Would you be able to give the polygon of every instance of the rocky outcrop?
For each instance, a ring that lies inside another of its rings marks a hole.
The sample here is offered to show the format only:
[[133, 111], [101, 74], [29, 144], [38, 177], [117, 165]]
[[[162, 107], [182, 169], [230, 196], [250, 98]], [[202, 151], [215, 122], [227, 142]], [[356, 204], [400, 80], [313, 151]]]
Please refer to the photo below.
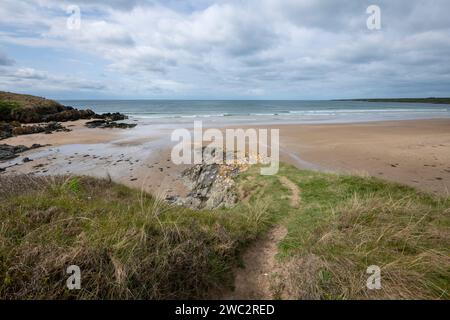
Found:
[[101, 119], [111, 121], [118, 121], [128, 119], [128, 117], [121, 113], [117, 112], [115, 113], [110, 113], [96, 114], [95, 117], [97, 119]]
[[96, 116], [96, 115], [92, 110], [88, 109], [84, 110], [80, 110], [70, 107], [59, 105], [55, 105], [57, 106], [49, 107], [45, 106], [45, 107], [38, 106], [34, 107], [24, 107], [13, 109], [9, 114], [4, 116], [1, 120], [6, 121], [16, 121], [22, 123], [31, 123], [54, 122], [60, 122], [73, 121], [81, 119], [90, 119]]
[[120, 113], [111, 113], [97, 114], [93, 111], [89, 109], [80, 110], [69, 106], [65, 106], [53, 100], [43, 98], [29, 95], [18, 94], [0, 91], [0, 121], [8, 121], [6, 122], [16, 121], [22, 123], [62, 122], [71, 121], [75, 121], [81, 119], [100, 119], [114, 121], [123, 120], [127, 118], [126, 116]]
[[90, 109], [80, 110], [70, 107], [64, 107], [64, 108], [61, 112], [45, 115], [42, 116], [42, 121], [40, 122], [59, 121], [57, 122], [75, 121], [81, 119], [89, 119], [94, 118], [98, 115]]
[[67, 132], [71, 131], [71, 130], [61, 125], [60, 123], [56, 122], [51, 122], [47, 124], [37, 125], [22, 125], [18, 127], [14, 127], [12, 131], [13, 136], [14, 135], [22, 135], [38, 133], [44, 133], [49, 134], [55, 131], [58, 132]]
[[[15, 135], [39, 133], [41, 132], [50, 133], [54, 131], [70, 131], [57, 122], [75, 121], [82, 119], [99, 119], [101, 120], [91, 122], [87, 127], [116, 128], [130, 128], [136, 126], [135, 124], [115, 123], [117, 121], [127, 119], [125, 115], [117, 112], [113, 113], [97, 114], [93, 111], [89, 109], [81, 110], [69, 106], [65, 106], [55, 101], [39, 97], [28, 95], [18, 94], [0, 91], [0, 139], [4, 139]], [[31, 125], [24, 126], [21, 124], [30, 124], [33, 123], [49, 123], [44, 125]]]
[[120, 123], [114, 121], [106, 120], [95, 120], [87, 122], [86, 122], [85, 126], [89, 128], [119, 128], [123, 129], [132, 128], [136, 126], [136, 124]]
[[39, 133], [45, 133], [49, 134], [55, 131], [58, 132], [65, 131], [63, 132], [71, 131], [71, 130], [63, 126], [59, 123], [55, 122], [51, 122], [46, 124], [32, 125], [22, 125], [16, 122], [10, 123], [0, 123], [0, 140], [3, 139], [18, 135], [23, 135]]
[[[235, 179], [240, 172], [246, 168], [241, 165], [237, 164], [210, 163], [204, 160], [215, 156], [216, 149], [203, 148], [203, 162], [185, 170], [181, 175], [189, 191], [188, 195], [183, 198], [174, 198], [166, 199], [176, 204], [185, 206], [196, 209], [211, 209], [223, 207], [229, 208], [235, 205], [237, 198], [235, 187]], [[225, 153], [223, 158], [225, 160]]]
[[29, 150], [41, 147], [43, 146], [39, 144], [34, 144], [30, 147], [27, 147], [23, 145], [14, 146], [5, 144], [0, 144], [0, 161], [3, 161], [12, 159], [16, 157], [21, 153]]
[[13, 136], [13, 132], [14, 126], [9, 123], [4, 123], [0, 122], [0, 140], [3, 139], [5, 139]]

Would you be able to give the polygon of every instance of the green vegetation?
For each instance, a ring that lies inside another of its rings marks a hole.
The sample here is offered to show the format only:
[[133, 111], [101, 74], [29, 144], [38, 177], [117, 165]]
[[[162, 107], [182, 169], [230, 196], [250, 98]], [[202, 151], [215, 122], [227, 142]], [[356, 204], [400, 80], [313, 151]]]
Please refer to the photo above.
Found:
[[[283, 271], [275, 277], [273, 286], [275, 294], [278, 298], [309, 299], [446, 299], [450, 298], [450, 251], [448, 246], [450, 234], [450, 198], [436, 198], [418, 192], [412, 188], [379, 180], [375, 178], [332, 174], [299, 170], [291, 166], [282, 166], [278, 175], [287, 177], [299, 187], [301, 198], [300, 208], [290, 208], [283, 223], [288, 228], [288, 234], [280, 244], [279, 258]], [[366, 270], [371, 264], [381, 267], [382, 290], [367, 290], [366, 285]], [[266, 180], [266, 195], [282, 188], [277, 176], [269, 177], [261, 177], [257, 180]], [[251, 170], [248, 175], [254, 174]], [[272, 197], [272, 201], [278, 200]]]
[[[84, 177], [67, 177], [41, 178], [25, 176], [8, 177], [2, 175], [0, 182], [0, 297], [8, 299], [39, 298], [66, 298], [75, 297], [85, 299], [96, 298], [143, 299], [204, 298], [209, 292], [222, 288], [224, 283], [232, 283], [231, 267], [235, 264], [239, 249], [267, 227], [269, 216], [275, 217], [277, 213], [262, 203], [258, 206], [239, 206], [235, 210], [195, 211], [169, 206], [148, 195], [108, 181]], [[66, 287], [66, 268], [74, 263], [82, 269], [82, 290], [69, 291]]]
[[[394, 298], [449, 298], [450, 261], [449, 254], [450, 199], [435, 198], [404, 186], [383, 182], [373, 178], [302, 171], [290, 166], [282, 165], [278, 176], [260, 176], [256, 166], [238, 177], [238, 191], [243, 201], [233, 209], [194, 211], [168, 205], [144, 193], [104, 180], [82, 177], [64, 177], [44, 178], [20, 176], [0, 176], [0, 288], [0, 297], [9, 299], [26, 298], [115, 298], [155, 299], [204, 298], [232, 285], [232, 268], [239, 263], [239, 256], [245, 246], [272, 226], [282, 224], [288, 228], [288, 234], [280, 244], [278, 259], [283, 269], [273, 280], [274, 297], [283, 298], [341, 299]], [[66, 290], [66, 268], [73, 264], [80, 266], [82, 273], [82, 290]], [[366, 268], [372, 264], [381, 266], [382, 290], [366, 289]], [[291, 207], [290, 192], [278, 179], [284, 175], [299, 187], [301, 199], [299, 208]]]
[[0, 100], [0, 119], [6, 118], [10, 116], [11, 112], [16, 109], [20, 108], [20, 104], [16, 102], [12, 101], [6, 101]]
[[4, 121], [8, 122], [15, 121], [25, 123], [48, 122], [42, 117], [45, 115], [54, 114], [64, 110], [64, 106], [55, 101], [35, 96], [0, 91], [0, 121]]
[[395, 98], [373, 99], [352, 99], [336, 100], [339, 101], [355, 101], [376, 102], [389, 102], [408, 103], [420, 103], [441, 104], [446, 104], [450, 105], [450, 98], [444, 98], [446, 97], [438, 98], [434, 97], [430, 97], [428, 98]]
[[5, 103], [15, 103], [18, 107], [31, 108], [37, 107], [48, 108], [58, 107], [62, 105], [53, 100], [43, 98], [31, 95], [21, 94], [8, 92], [0, 91], [0, 102]]

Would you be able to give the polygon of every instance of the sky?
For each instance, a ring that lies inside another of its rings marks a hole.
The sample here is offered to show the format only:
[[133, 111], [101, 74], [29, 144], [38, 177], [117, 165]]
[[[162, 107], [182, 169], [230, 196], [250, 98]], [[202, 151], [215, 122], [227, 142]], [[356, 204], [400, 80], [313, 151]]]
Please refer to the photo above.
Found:
[[[175, 0], [163, 1], [129, 0], [80, 0], [76, 1], [54, 0], [0, 0], [0, 90], [32, 94], [57, 99], [299, 99], [304, 100], [353, 98], [450, 96], [450, 0], [250, 0], [245, 1]], [[372, 4], [380, 9], [379, 17], [366, 10]], [[375, 19], [381, 28], [373, 28]]]

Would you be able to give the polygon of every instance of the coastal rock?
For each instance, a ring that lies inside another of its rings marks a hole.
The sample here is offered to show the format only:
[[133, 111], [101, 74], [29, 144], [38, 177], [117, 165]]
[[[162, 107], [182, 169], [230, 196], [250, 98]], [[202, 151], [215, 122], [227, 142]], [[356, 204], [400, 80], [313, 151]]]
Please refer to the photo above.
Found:
[[71, 131], [71, 130], [63, 126], [59, 123], [55, 122], [50, 122], [50, 123], [43, 125], [30, 125], [15, 127], [13, 128], [12, 133], [14, 135], [22, 135], [38, 133], [51, 133], [55, 131], [58, 132], [66, 132]]
[[8, 123], [0, 123], [0, 139], [5, 139], [13, 136], [13, 132], [14, 126]]
[[103, 119], [113, 121], [123, 120], [127, 118], [125, 115], [118, 113], [106, 113], [100, 115], [89, 109], [80, 110], [69, 106], [65, 106], [53, 100], [43, 98], [29, 95], [18, 94], [0, 91], [0, 121], [8, 121], [6, 122], [16, 121], [23, 123], [61, 122], [72, 121], [83, 119]]
[[106, 120], [95, 120], [87, 122], [86, 122], [85, 126], [89, 128], [119, 128], [123, 129], [132, 128], [136, 126], [136, 124], [120, 123], [114, 121]]
[[92, 110], [88, 109], [84, 110], [80, 110], [60, 105], [61, 106], [49, 107], [31, 107], [21, 108], [12, 111], [8, 118], [2, 120], [11, 121], [17, 121], [21, 123], [29, 123], [50, 122], [55, 121], [60, 122], [73, 121], [81, 119], [89, 119], [94, 118], [95, 114]]
[[3, 161], [12, 159], [18, 156], [18, 154], [29, 150], [41, 147], [43, 146], [39, 144], [34, 144], [30, 147], [27, 147], [23, 145], [20, 145], [16, 146], [4, 144], [0, 144], [0, 161]]
[[96, 114], [95, 117], [97, 119], [102, 119], [112, 121], [118, 121], [127, 119], [129, 118], [125, 115], [118, 112], [114, 113], [110, 113]]
[[89, 109], [83, 110], [73, 109], [75, 108], [69, 107], [64, 107], [64, 110], [60, 112], [46, 115], [43, 115], [42, 118], [43, 122], [56, 121], [62, 122], [69, 121], [75, 121], [81, 119], [90, 119], [96, 116], [95, 112]]
[[[203, 162], [185, 170], [181, 175], [189, 191], [188, 195], [183, 198], [178, 198], [174, 203], [196, 209], [211, 209], [223, 207], [229, 208], [235, 205], [237, 198], [235, 190], [235, 184], [234, 179], [240, 172], [242, 166], [231, 164], [209, 163]], [[203, 151], [203, 159], [206, 159], [212, 155], [213, 157], [217, 150], [204, 148]]]
[[65, 131], [71, 131], [71, 130], [63, 126], [59, 123], [55, 122], [51, 122], [46, 124], [30, 125], [22, 125], [16, 122], [9, 123], [0, 123], [0, 140], [8, 138], [13, 136], [40, 133], [51, 133], [55, 131], [58, 132]]

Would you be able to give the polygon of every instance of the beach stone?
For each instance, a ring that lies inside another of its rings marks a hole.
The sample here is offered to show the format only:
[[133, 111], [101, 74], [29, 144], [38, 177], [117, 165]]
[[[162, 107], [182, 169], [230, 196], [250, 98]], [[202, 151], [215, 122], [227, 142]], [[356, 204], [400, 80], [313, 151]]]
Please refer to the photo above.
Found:
[[47, 124], [37, 125], [22, 125], [15, 127], [13, 127], [12, 131], [12, 135], [23, 135], [39, 133], [44, 133], [49, 134], [55, 131], [60, 132], [65, 132], [72, 131], [63, 126], [59, 123], [55, 122], [51, 122]]
[[239, 166], [225, 164], [205, 162], [205, 159], [210, 159], [211, 155], [214, 156], [217, 151], [205, 148], [203, 150], [203, 157], [204, 161], [200, 164], [195, 165], [183, 171], [182, 176], [183, 180], [189, 191], [188, 195], [184, 198], [177, 199], [176, 203], [185, 206], [196, 209], [213, 209], [221, 207], [229, 208], [234, 206], [237, 201], [237, 196], [235, 190], [235, 183], [233, 178], [236, 177], [240, 170]]
[[17, 157], [20, 153], [36, 148], [42, 147], [43, 146], [38, 144], [34, 144], [30, 147], [27, 147], [23, 145], [14, 146], [12, 145], [4, 144], [0, 144], [0, 161], [3, 161], [12, 159]]
[[125, 115], [118, 112], [114, 113], [104, 113], [100, 115], [96, 115], [95, 118], [100, 119], [102, 119], [110, 121], [118, 121], [127, 119], [129, 118]]
[[5, 139], [13, 136], [13, 132], [14, 126], [8, 123], [0, 123], [0, 139]]
[[114, 122], [116, 121], [106, 120], [92, 120], [94, 121], [90, 121], [86, 122], [85, 126], [89, 128], [118, 128], [123, 129], [132, 128], [136, 126], [136, 124], [120, 123]]

